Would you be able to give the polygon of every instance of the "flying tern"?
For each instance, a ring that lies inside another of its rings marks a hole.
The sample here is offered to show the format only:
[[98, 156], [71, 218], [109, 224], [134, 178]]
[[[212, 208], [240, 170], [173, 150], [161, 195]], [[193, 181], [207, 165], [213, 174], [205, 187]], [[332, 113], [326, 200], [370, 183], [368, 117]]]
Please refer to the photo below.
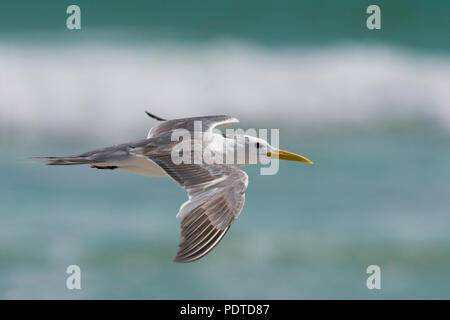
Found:
[[[225, 235], [242, 210], [245, 198], [245, 193], [248, 183], [248, 175], [239, 168], [251, 164], [250, 150], [255, 150], [257, 159], [277, 159], [313, 163], [305, 157], [273, 147], [263, 139], [247, 135], [227, 136], [216, 131], [218, 126], [227, 126], [239, 122], [236, 118], [224, 115], [207, 116], [166, 120], [147, 112], [149, 116], [161, 122], [150, 130], [146, 139], [93, 150], [76, 155], [60, 157], [44, 157], [47, 165], [79, 165], [86, 164], [98, 169], [120, 170], [151, 177], [170, 177], [187, 191], [189, 199], [181, 205], [177, 217], [181, 219], [181, 234], [178, 251], [173, 261], [183, 263], [192, 262], [203, 257], [213, 249]], [[196, 144], [200, 144], [202, 153], [208, 151], [214, 155], [232, 154], [242, 152], [244, 156], [242, 161], [218, 162], [195, 161]], [[180, 147], [180, 140], [173, 138], [173, 134], [180, 130], [189, 133], [191, 138], [190, 145], [195, 147], [182, 149], [182, 154], [193, 161], [174, 161], [174, 148]], [[196, 123], [201, 123], [201, 129], [196, 128]]]

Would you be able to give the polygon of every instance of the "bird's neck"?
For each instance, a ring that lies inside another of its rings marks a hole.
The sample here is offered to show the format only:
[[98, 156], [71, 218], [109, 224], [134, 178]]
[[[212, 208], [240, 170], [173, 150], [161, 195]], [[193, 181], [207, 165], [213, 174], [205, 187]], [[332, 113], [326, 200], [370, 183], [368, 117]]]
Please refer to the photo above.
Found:
[[248, 157], [246, 153], [246, 147], [243, 139], [235, 139], [232, 137], [228, 138], [223, 136], [219, 134], [214, 133], [213, 137], [211, 141], [208, 146], [211, 151], [215, 153], [219, 153], [223, 154], [223, 163], [229, 164], [233, 164], [239, 167], [248, 165]]

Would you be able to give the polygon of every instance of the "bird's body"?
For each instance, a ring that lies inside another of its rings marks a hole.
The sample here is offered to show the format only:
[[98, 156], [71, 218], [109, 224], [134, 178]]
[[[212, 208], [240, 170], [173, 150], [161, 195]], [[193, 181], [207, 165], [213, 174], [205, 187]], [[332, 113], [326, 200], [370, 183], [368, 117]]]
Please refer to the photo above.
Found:
[[[243, 207], [248, 180], [248, 175], [239, 168], [251, 164], [251, 149], [256, 150], [257, 159], [264, 157], [307, 162], [311, 163], [308, 159], [270, 146], [266, 141], [255, 137], [236, 135], [229, 137], [213, 132], [214, 127], [238, 123], [237, 119], [223, 115], [167, 120], [148, 114], [152, 117], [162, 122], [151, 129], [146, 139], [94, 150], [77, 155], [65, 157], [46, 157], [48, 165], [64, 165], [87, 164], [96, 169], [115, 169], [150, 177], [170, 177], [187, 191], [189, 200], [182, 204], [177, 215], [181, 220], [181, 238], [175, 262], [190, 262], [201, 258], [213, 249], [222, 238], [239, 215]], [[181, 163], [177, 157], [181, 155], [183, 157]], [[244, 155], [239, 161], [239, 152]], [[179, 138], [184, 134], [184, 139]]]
[[132, 154], [126, 159], [115, 161], [109, 161], [97, 163], [95, 166], [99, 168], [112, 168], [122, 170], [134, 174], [150, 177], [169, 177], [161, 167], [160, 167], [150, 159], [144, 157], [138, 156]]

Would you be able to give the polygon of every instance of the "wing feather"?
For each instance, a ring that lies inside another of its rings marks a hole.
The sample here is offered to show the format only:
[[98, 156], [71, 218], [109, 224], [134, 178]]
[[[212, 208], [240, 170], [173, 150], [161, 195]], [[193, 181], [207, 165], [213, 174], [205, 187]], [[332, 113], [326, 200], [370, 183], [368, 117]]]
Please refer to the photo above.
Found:
[[178, 129], [185, 129], [192, 132], [194, 131], [194, 127], [195, 121], [201, 121], [202, 125], [202, 131], [205, 132], [213, 129], [218, 126], [224, 126], [233, 124], [239, 122], [237, 119], [226, 115], [215, 115], [211, 116], [195, 117], [177, 119], [165, 121], [157, 125], [151, 129], [149, 133], [147, 138], [156, 137], [168, 132], [172, 132]]
[[180, 225], [181, 231], [179, 247], [174, 262], [190, 262], [200, 259], [212, 250], [220, 241], [240, 214], [245, 200], [245, 191], [247, 187], [248, 179], [247, 174], [235, 166], [214, 164], [210, 165], [204, 164], [181, 164], [175, 165], [171, 160], [170, 156], [161, 156], [149, 155], [150, 159], [156, 163], [183, 188], [188, 192], [189, 200], [182, 205], [177, 216], [183, 218]]

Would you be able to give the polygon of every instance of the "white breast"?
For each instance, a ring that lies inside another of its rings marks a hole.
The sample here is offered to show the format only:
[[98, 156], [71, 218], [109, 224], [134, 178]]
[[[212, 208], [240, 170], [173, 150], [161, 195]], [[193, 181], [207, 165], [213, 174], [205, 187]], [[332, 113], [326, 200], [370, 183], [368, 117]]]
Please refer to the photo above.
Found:
[[97, 163], [96, 166], [118, 166], [116, 168], [127, 172], [144, 176], [155, 177], [168, 177], [168, 175], [156, 164], [151, 160], [146, 157], [142, 156], [132, 155], [125, 160], [112, 162]]

